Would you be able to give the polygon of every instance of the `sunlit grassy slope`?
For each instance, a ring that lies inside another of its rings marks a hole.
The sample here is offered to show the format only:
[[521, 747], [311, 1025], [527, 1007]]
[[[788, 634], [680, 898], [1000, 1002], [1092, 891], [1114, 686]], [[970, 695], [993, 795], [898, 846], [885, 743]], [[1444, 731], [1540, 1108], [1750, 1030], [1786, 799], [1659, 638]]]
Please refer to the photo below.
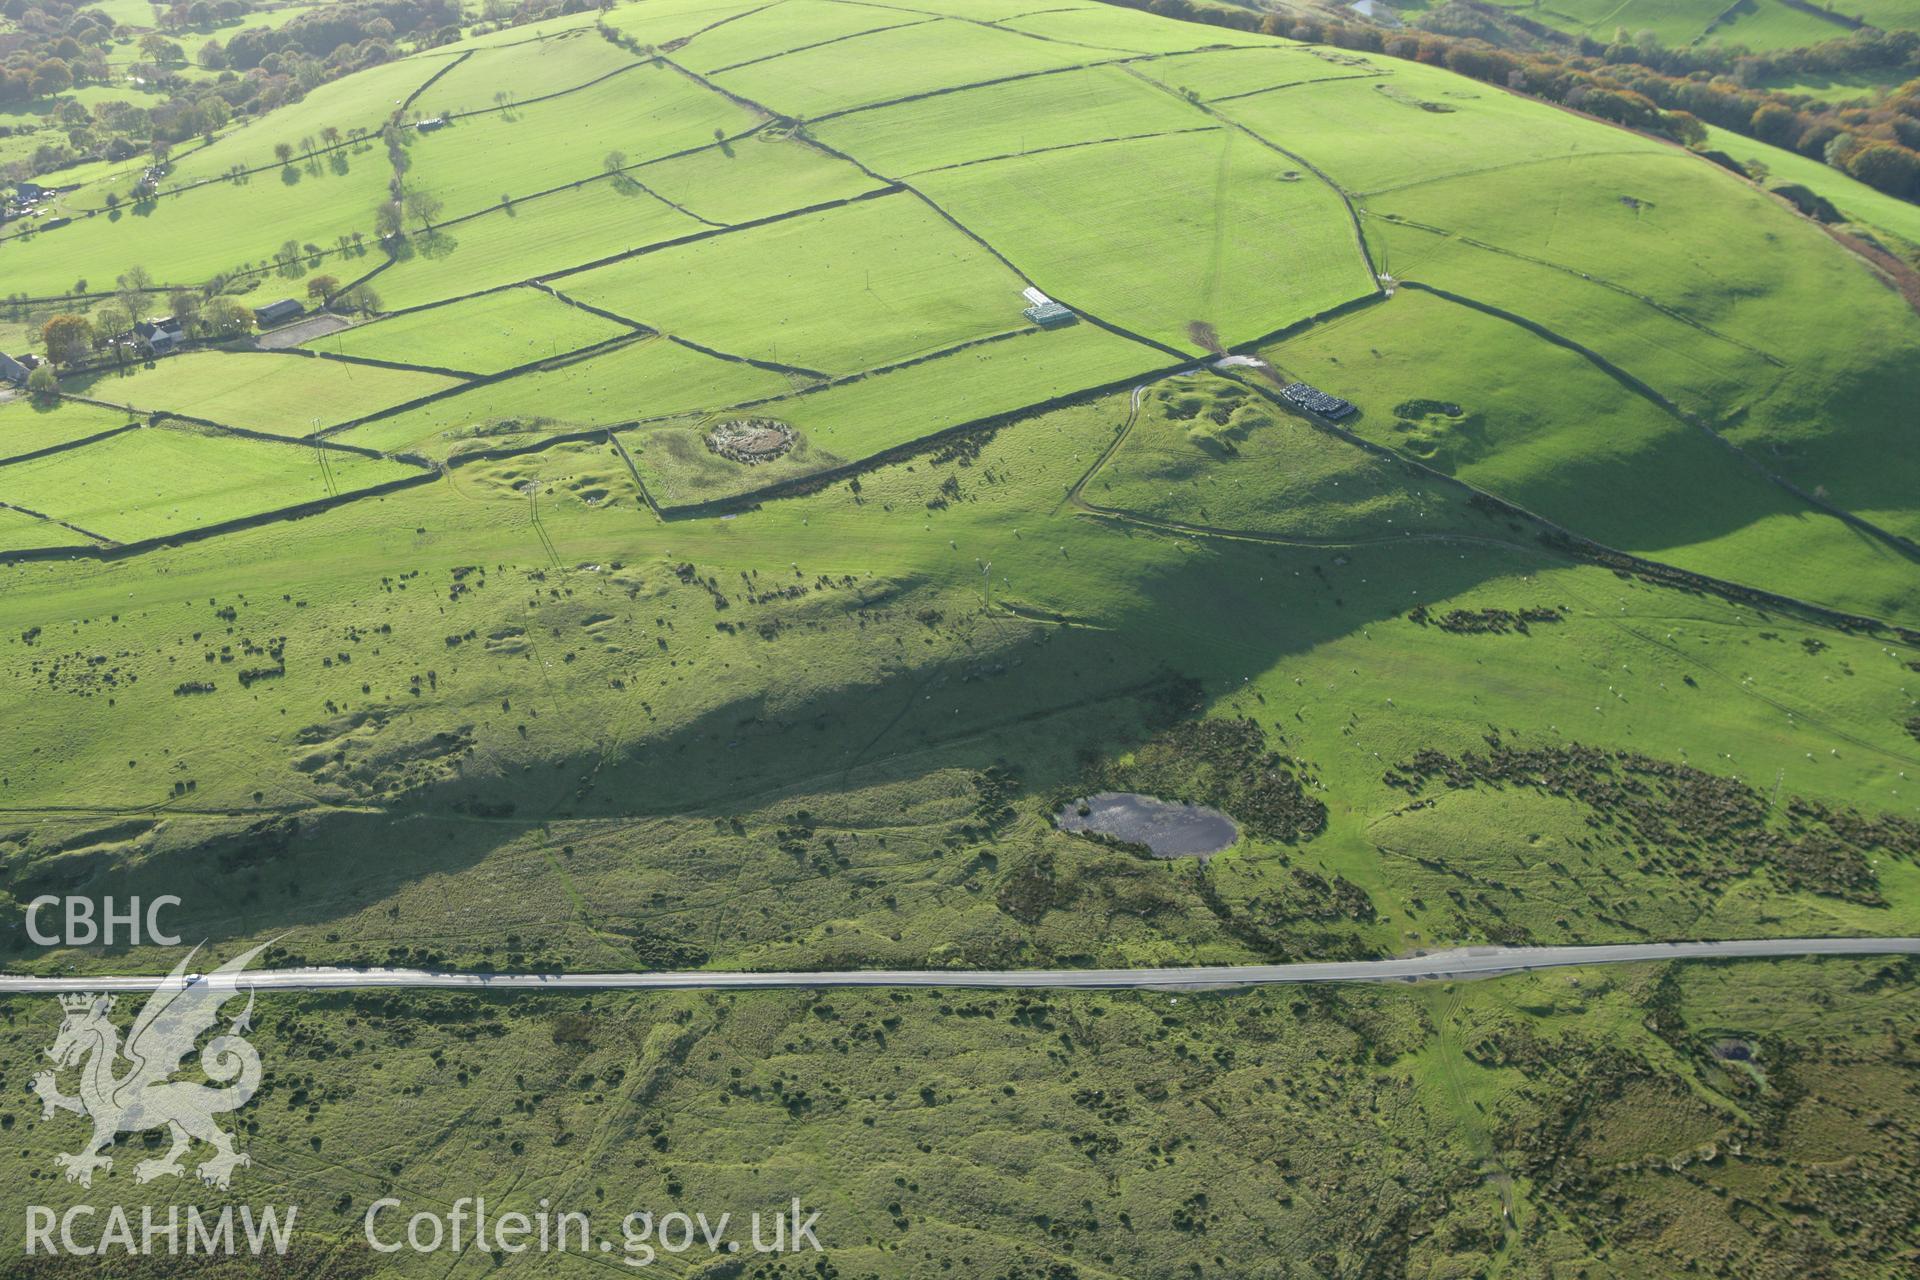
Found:
[[[241, 161], [281, 134], [368, 127], [367, 141], [0, 242], [0, 277], [47, 309], [95, 310], [130, 267], [263, 303], [322, 273], [372, 292], [373, 313], [282, 352], [208, 350], [64, 376], [59, 406], [0, 403], [0, 861], [12, 893], [179, 894], [178, 931], [222, 948], [275, 937], [275, 961], [576, 968], [1134, 965], [1380, 955], [1457, 944], [1920, 932], [1920, 454], [1912, 446], [1920, 319], [1872, 265], [1778, 200], [1695, 155], [1439, 71], [1088, 4], [644, 1], [460, 41], [331, 85], [219, 142]], [[1754, 1242], [1818, 1237], [1833, 1276], [1893, 1277], [1912, 1251], [1911, 1179], [1827, 1177], [1853, 1150], [1905, 1171], [1912, 1013], [1883, 996], [1911, 972], [1811, 965], [1532, 979], [1505, 988], [1243, 997], [472, 1000], [275, 998], [261, 1025], [313, 1049], [259, 1106], [251, 1195], [311, 1192], [316, 1239], [345, 1238], [378, 1189], [714, 1198], [776, 1183], [845, 1213], [839, 1274], [1045, 1276], [1819, 1274]], [[1163, 859], [1056, 830], [1059, 805], [1113, 787], [1225, 807], [1241, 835], [1211, 860]], [[11, 968], [164, 968], [160, 951], [40, 950], [2, 941]], [[0, 1074], [24, 1082], [49, 1030], [38, 1005], [7, 1023]], [[1335, 425], [1282, 400], [1299, 377], [1358, 407]], [[396, 187], [416, 196], [384, 243], [374, 206]], [[1035, 324], [1028, 289], [1071, 308], [1072, 324]], [[70, 196], [103, 210], [120, 174]]]

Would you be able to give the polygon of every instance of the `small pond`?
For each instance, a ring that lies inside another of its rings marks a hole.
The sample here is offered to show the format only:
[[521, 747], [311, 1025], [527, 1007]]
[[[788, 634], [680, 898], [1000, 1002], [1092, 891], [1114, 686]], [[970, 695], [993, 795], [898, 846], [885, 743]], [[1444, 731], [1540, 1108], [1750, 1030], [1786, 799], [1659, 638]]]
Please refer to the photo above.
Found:
[[1056, 826], [1068, 832], [1091, 832], [1148, 847], [1157, 858], [1207, 857], [1232, 845], [1238, 837], [1238, 827], [1227, 814], [1206, 806], [1168, 802], [1152, 796], [1135, 793], [1102, 792], [1064, 806], [1055, 816]]

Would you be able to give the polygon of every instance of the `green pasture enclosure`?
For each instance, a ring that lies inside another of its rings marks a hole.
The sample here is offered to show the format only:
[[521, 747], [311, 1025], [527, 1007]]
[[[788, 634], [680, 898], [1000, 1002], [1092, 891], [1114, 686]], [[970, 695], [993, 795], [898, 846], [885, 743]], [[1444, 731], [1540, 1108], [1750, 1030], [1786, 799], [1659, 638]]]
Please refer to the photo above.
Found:
[[1707, 148], [1723, 152], [1748, 169], [1762, 186], [1771, 187], [1784, 183], [1801, 184], [1831, 202], [1850, 221], [1920, 248], [1920, 206], [1874, 189], [1838, 169], [1798, 153], [1709, 125]]
[[1208, 103], [1285, 91], [1312, 83], [1391, 75], [1402, 63], [1377, 54], [1360, 54], [1329, 48], [1272, 43], [1227, 50], [1215, 50], [1157, 59], [1142, 68], [1156, 80]]
[[[471, 54], [455, 62], [413, 101], [411, 113], [430, 119], [464, 112], [511, 110], [515, 103], [572, 89], [639, 61], [638, 56], [607, 41], [591, 28], [580, 28], [501, 47], [471, 50]], [[457, 54], [463, 46], [455, 45], [450, 50]]]
[[791, 51], [893, 27], [935, 20], [934, 15], [903, 9], [888, 9], [840, 3], [836, 0], [785, 0], [778, 4], [745, 8], [739, 15], [698, 35], [670, 54], [675, 61], [699, 73], [711, 75], [739, 63], [780, 57]]
[[[1633, 35], [1648, 30], [1668, 46], [1681, 47], [1697, 43], [1735, 45], [1762, 52], [1806, 46], [1846, 37], [1850, 27], [1774, 0], [1755, 0], [1731, 7], [1711, 0], [1556, 0], [1543, 6], [1504, 0], [1504, 6], [1552, 29], [1609, 42], [1619, 30]], [[1882, 14], [1903, 9], [1907, 26], [1914, 22], [1910, 7], [1899, 0], [1878, 0]], [[1859, 5], [1839, 11], [1850, 16], [1864, 12]]]
[[289, 438], [299, 438], [326, 427], [459, 384], [457, 379], [434, 374], [324, 360], [291, 353], [197, 352], [169, 357], [142, 367], [102, 373], [68, 385], [67, 390], [143, 412], [181, 414]]
[[552, 282], [569, 296], [731, 354], [831, 373], [849, 373], [931, 352], [964, 340], [1023, 327], [1021, 280], [911, 195], [896, 194], [643, 255]]
[[810, 132], [888, 177], [903, 177], [955, 165], [1105, 139], [1218, 127], [1218, 123], [1168, 93], [1117, 67], [1095, 67], [958, 91], [842, 117], [814, 126]]
[[386, 451], [419, 451], [436, 456], [506, 443], [524, 443], [527, 436], [572, 431], [719, 407], [782, 394], [790, 385], [786, 378], [744, 364], [721, 360], [657, 337], [470, 389], [403, 413], [354, 428], [338, 437], [343, 442]]
[[1084, 324], [1058, 330], [1037, 330], [974, 346], [918, 364], [799, 395], [754, 412], [792, 421], [812, 444], [846, 460], [856, 460], [963, 423], [1015, 410], [1166, 366], [1170, 362], [1164, 354]]
[[1497, 190], [1501, 183], [1524, 184], [1534, 190], [1549, 188], [1572, 159], [1598, 153], [1654, 153], [1671, 149], [1668, 144], [1591, 121], [1551, 106], [1433, 68], [1396, 60], [1381, 60], [1386, 76], [1305, 84], [1217, 104], [1216, 110], [1315, 165], [1346, 190], [1365, 197], [1458, 176], [1496, 173], [1482, 188]]
[[1372, 216], [1364, 224], [1377, 263], [1396, 280], [1427, 285], [1531, 321], [1603, 357], [1686, 410], [1719, 424], [1751, 400], [1754, 388], [1774, 385], [1782, 373], [1758, 348], [1703, 327], [1626, 290], [1611, 287], [1563, 267], [1504, 254], [1436, 229], [1427, 229]]
[[457, 45], [428, 51], [422, 57], [454, 56], [463, 51], [491, 49], [522, 45], [530, 41], [548, 39], [574, 30], [593, 29], [600, 15], [597, 11], [582, 11], [522, 24], [501, 26], [494, 30], [480, 35], [465, 35]]
[[1466, 509], [1466, 494], [1401, 462], [1377, 457], [1285, 411], [1250, 388], [1214, 374], [1191, 374], [1158, 382], [1148, 390], [1123, 440], [1101, 468], [1091, 473], [1079, 496], [1094, 507], [1200, 528], [1225, 528], [1294, 537], [1335, 539], [1421, 537], [1463, 532], [1478, 538], [1498, 537], [1503, 530]]
[[1862, 263], [1776, 199], [1683, 151], [1642, 157], [1608, 157], [1570, 167], [1558, 185], [1504, 195], [1458, 180], [1411, 188], [1369, 201], [1370, 214], [1402, 216], [1572, 273], [1564, 288], [1581, 291], [1595, 283], [1641, 296], [1678, 317], [1770, 357], [1776, 371], [1716, 406], [1730, 436], [1807, 490], [1822, 488], [1841, 506], [1910, 537], [1920, 531], [1904, 494], [1920, 490], [1920, 455], [1906, 446], [1910, 416], [1903, 380], [1919, 348], [1909, 307]]
[[53, 521], [0, 506], [0, 552], [44, 548], [89, 545], [89, 540], [84, 536]]
[[[159, 184], [162, 192], [222, 178], [235, 168], [268, 171], [254, 174], [242, 191], [274, 180], [281, 167], [274, 148], [283, 143], [294, 149], [294, 171], [304, 173], [309, 166], [307, 142], [316, 150], [327, 147], [322, 130], [336, 128], [344, 140], [356, 129], [368, 136], [364, 144], [321, 152], [318, 158], [322, 175], [331, 175], [342, 158], [352, 167], [384, 168], [386, 162], [378, 134], [406, 98], [445, 63], [436, 60], [413, 58], [380, 64], [312, 88], [302, 99], [227, 131], [208, 146], [194, 148], [175, 163]], [[135, 164], [123, 175], [95, 183], [65, 198], [77, 208], [101, 208], [109, 192], [125, 201], [141, 167]], [[251, 221], [254, 215], [236, 215]]]
[[736, 224], [852, 197], [878, 188], [879, 184], [856, 166], [803, 142], [762, 132], [690, 155], [643, 166], [625, 177], [710, 224]]
[[[1900, 493], [1910, 480], [1897, 442], [1904, 428], [1899, 369], [1914, 356], [1898, 313], [1873, 321], [1887, 325], [1878, 344], [1853, 345], [1844, 330], [1795, 332], [1794, 359], [1770, 363], [1759, 350], [1650, 305], [1648, 301], [1550, 265], [1529, 262], [1425, 232], [1371, 218], [1367, 228], [1387, 267], [1400, 278], [1425, 283], [1525, 318], [1597, 354], [1750, 449], [1763, 464], [1810, 490], [1819, 485], [1839, 505], [1899, 532], [1910, 528], [1912, 518]], [[1868, 278], [1860, 301], [1862, 320], [1878, 315], [1880, 284]], [[1792, 332], [1800, 320], [1783, 311], [1781, 331]]]
[[734, 20], [765, 5], [765, 0], [639, 0], [639, 2], [616, 5], [597, 18], [638, 45], [671, 54], [681, 44], [709, 27], [722, 30]]
[[447, 218], [487, 209], [508, 196], [518, 199], [605, 174], [610, 153], [620, 152], [626, 165], [713, 143], [717, 134], [732, 135], [758, 122], [750, 113], [667, 67], [639, 63], [633, 69], [556, 98], [453, 121], [442, 129], [412, 134], [408, 183], [429, 191], [442, 202]]
[[[1600, 543], [1700, 572], [1875, 615], [1908, 616], [1920, 601], [1920, 585], [1893, 550], [1880, 547], [1768, 481], [1697, 428], [1681, 422], [1578, 355], [1508, 322], [1417, 291], [1404, 291], [1366, 312], [1277, 345], [1265, 354], [1281, 371], [1354, 401], [1362, 410], [1349, 428]], [[1780, 547], [1797, 539], [1804, 555], [1782, 558]], [[1550, 400], [1537, 394], [1541, 386], [1555, 388]]]
[[1187, 352], [1245, 342], [1374, 291], [1352, 222], [1337, 193], [1299, 164], [1234, 130], [1141, 140], [1041, 154], [923, 175], [915, 183], [1053, 297], [1124, 328]]
[[132, 420], [131, 415], [118, 410], [66, 400], [44, 405], [36, 403], [23, 394], [17, 394], [10, 399], [0, 400], [0, 461], [64, 444], [118, 428]]
[[789, 117], [810, 118], [1001, 77], [1052, 70], [1100, 60], [1100, 53], [1030, 38], [955, 19], [907, 26], [801, 51], [717, 74], [712, 78], [723, 87]]
[[244, 439], [205, 430], [148, 428], [43, 458], [0, 468], [0, 501], [26, 507], [122, 543], [153, 538], [367, 488], [414, 473], [412, 467], [340, 451], [320, 451], [309, 446]]
[[1085, 48], [1091, 52], [1110, 51], [1117, 54], [1172, 53], [1195, 49], [1264, 46], [1274, 43], [1270, 38], [1224, 26], [1205, 24], [1169, 24], [1151, 15], [1127, 8], [1110, 13], [1101, 5], [1049, 7], [1008, 16], [1001, 25], [1047, 39]]
[[106, 14], [116, 26], [123, 25], [135, 28], [152, 28], [157, 20], [156, 7], [147, 0], [105, 0], [101, 4], [90, 6], [99, 9]]
[[566, 303], [541, 290], [527, 287], [498, 291], [459, 302], [410, 312], [329, 334], [303, 344], [306, 350], [490, 374], [566, 353], [631, 332], [626, 327]]
[[507, 205], [409, 237], [400, 250], [400, 257], [370, 282], [389, 311], [423, 305], [535, 278], [553, 271], [711, 229], [634, 185], [602, 179], [581, 187]]
[[1866, 276], [1859, 262], [1834, 249], [1819, 230], [1760, 192], [1684, 151], [1671, 149], [1646, 156], [1614, 156], [1567, 164], [1551, 175], [1536, 171], [1533, 191], [1517, 186], [1508, 193], [1475, 179], [1453, 178], [1366, 197], [1368, 214], [1423, 224], [1537, 261], [1546, 261], [1637, 293], [1740, 340], [1784, 356], [1796, 332], [1816, 325], [1838, 296], [1865, 296], [1855, 283]]
[[71, 224], [0, 242], [0, 274], [10, 290], [38, 297], [67, 294], [83, 279], [93, 292], [111, 292], [116, 277], [136, 265], [145, 266], [158, 285], [194, 286], [249, 264], [265, 264], [288, 241], [331, 249], [340, 235], [358, 231], [373, 235], [375, 208], [385, 196], [390, 171], [383, 153], [375, 147], [357, 155], [331, 154], [315, 176], [304, 167], [257, 174], [243, 184], [213, 183], [175, 195], [75, 219]]

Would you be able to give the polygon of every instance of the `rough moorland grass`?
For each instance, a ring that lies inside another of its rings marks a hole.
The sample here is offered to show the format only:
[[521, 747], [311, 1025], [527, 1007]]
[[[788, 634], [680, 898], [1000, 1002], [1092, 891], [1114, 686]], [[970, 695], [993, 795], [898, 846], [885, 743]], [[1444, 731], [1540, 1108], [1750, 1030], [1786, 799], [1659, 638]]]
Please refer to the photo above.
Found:
[[1097, 67], [951, 93], [839, 118], [815, 127], [818, 137], [884, 175], [900, 177], [943, 166], [1090, 141], [1215, 126], [1204, 114], [1115, 67]]
[[204, 352], [173, 356], [130, 371], [100, 374], [66, 390], [149, 413], [176, 413], [292, 438], [457, 384], [457, 380], [439, 375], [330, 361], [287, 353], [240, 353]]
[[849, 373], [936, 350], [960, 341], [1023, 326], [1021, 281], [911, 195], [893, 195], [641, 256], [555, 282], [572, 297], [733, 354], [835, 373]]
[[333, 333], [304, 344], [306, 349], [488, 374], [565, 353], [630, 332], [625, 327], [570, 305], [534, 288], [517, 288], [403, 315]]
[[514, 442], [505, 437], [560, 432], [712, 408], [778, 394], [788, 389], [787, 379], [746, 365], [714, 359], [661, 338], [643, 339], [609, 352], [480, 386], [411, 411], [351, 429], [340, 440], [386, 451], [414, 450], [438, 457], [452, 452]]
[[373, 281], [383, 306], [390, 310], [426, 304], [532, 278], [566, 267], [708, 229], [703, 223], [633, 186], [604, 179], [577, 189], [511, 204], [455, 224], [436, 227], [431, 234], [410, 236], [396, 262]]
[[1465, 495], [1400, 463], [1380, 459], [1285, 412], [1238, 383], [1208, 375], [1190, 375], [1159, 382], [1150, 389], [1125, 440], [1081, 492], [1085, 502], [1150, 518], [1221, 529], [1326, 539], [1423, 535], [1464, 531], [1494, 537], [1497, 528], [1465, 509]]
[[116, 410], [64, 400], [50, 405], [35, 404], [23, 395], [0, 403], [0, 461], [114, 429], [132, 420], [128, 414]]
[[331, 450], [323, 456], [313, 448], [183, 430], [147, 429], [0, 470], [0, 498], [125, 543], [276, 509], [400, 478], [412, 470], [399, 464]]
[[578, 92], [506, 111], [461, 119], [440, 130], [412, 138], [410, 180], [435, 193], [449, 218], [498, 204], [503, 196], [523, 197], [604, 173], [608, 154], [619, 151], [630, 164], [713, 142], [717, 130], [731, 135], [758, 122], [750, 113], [672, 70], [655, 64], [643, 64]]
[[[1126, 415], [1126, 396], [1006, 427], [976, 451], [915, 458], [799, 500], [768, 504], [728, 521], [637, 522], [573, 502], [561, 458], [518, 458], [513, 475], [545, 479], [535, 532], [526, 495], [464, 467], [451, 480], [312, 521], [162, 555], [167, 575], [105, 574], [53, 591], [47, 569], [16, 570], [0, 608], [0, 636], [50, 621], [94, 616], [85, 644], [127, 649], [143, 690], [115, 708], [28, 696], [29, 681], [0, 681], [15, 737], [14, 802], [46, 793], [139, 799], [172, 784], [151, 762], [170, 747], [206, 802], [260, 788], [276, 800], [353, 794], [294, 766], [319, 748], [294, 738], [326, 702], [381, 713], [360, 732], [329, 731], [370, 782], [437, 732], [473, 726], [472, 776], [439, 794], [534, 806], [577, 789], [580, 770], [599, 762], [590, 796], [568, 802], [618, 856], [585, 892], [609, 910], [676, 874], [666, 841], [716, 870], [712, 815], [632, 819], [633, 797], [745, 815], [751, 837], [726, 844], [727, 872], [685, 882], [687, 920], [719, 921], [729, 957], [805, 963], [827, 947], [907, 961], [957, 945], [999, 946], [996, 909], [887, 847], [902, 907], [846, 876], [793, 878], [768, 837], [795, 803], [778, 789], [834, 760], [912, 770], [1026, 761], [1031, 793], [1045, 793], [1081, 744], [1112, 742], [1099, 717], [1133, 705], [1111, 694], [1168, 667], [1205, 679], [1220, 712], [1284, 722], [1288, 752], [1316, 762], [1335, 808], [1327, 835], [1292, 856], [1377, 886], [1379, 860], [1364, 826], [1407, 800], [1380, 781], [1383, 765], [1423, 748], [1483, 750], [1488, 724], [1557, 728], [1577, 740], [1674, 757], [1680, 748], [1756, 779], [1785, 772], [1785, 791], [1883, 807], [1912, 751], [1887, 713], [1911, 673], [1872, 640], [1555, 564], [1540, 553], [1406, 542], [1317, 550], [1165, 535], [1078, 518], [1059, 501]], [[416, 885], [380, 849], [381, 817], [292, 848], [306, 867], [358, 848], [330, 878], [305, 875], [309, 955], [337, 920], [404, 906], [397, 928], [469, 955], [474, 904], [538, 915], [538, 895], [559, 891], [547, 832], [463, 821], [443, 867], [461, 880], [453, 897]], [[285, 681], [260, 696], [172, 700], [165, 656], [242, 591], [240, 634], [337, 636], [386, 624], [344, 670], [295, 647]], [[1403, 619], [1416, 602], [1437, 608], [1566, 604], [1569, 622], [1525, 640], [1439, 634]], [[1195, 955], [1190, 943], [1135, 931], [1086, 934], [1074, 907], [1035, 937], [1090, 956]], [[874, 813], [898, 829], [904, 809], [877, 795], [806, 807], [870, 832]], [[978, 606], [984, 561], [994, 565], [993, 597], [1075, 620], [1045, 631]], [[1394, 920], [1366, 935], [1383, 947], [1410, 945], [1397, 899], [1381, 896]], [[718, 616], [705, 584], [683, 584], [673, 566], [691, 563], [731, 598]], [[1271, 859], [1247, 858], [1227, 888], [1256, 893]], [[771, 918], [738, 911], [739, 886], [767, 884], [769, 902]], [[827, 938], [795, 924], [821, 915], [869, 922]], [[1420, 941], [1469, 936], [1480, 915], [1443, 932], [1445, 906]], [[490, 587], [448, 594], [475, 562], [487, 564]], [[830, 572], [860, 586], [779, 595]], [[597, 956], [590, 931], [557, 924], [537, 932], [574, 939]], [[132, 771], [113, 726], [148, 743]], [[295, 558], [317, 527], [328, 532], [328, 556]], [[1171, 892], [1179, 867], [1127, 883]], [[942, 894], [967, 918], [919, 917]], [[397, 572], [422, 575], [408, 592], [381, 588]], [[38, 655], [0, 647], [15, 671]], [[1802, 638], [1830, 646], [1812, 667]], [[446, 646], [468, 630], [495, 641]], [[600, 742], [640, 742], [603, 758]], [[1027, 837], [998, 842], [1002, 860]]]
[[560, 92], [586, 83], [638, 60], [638, 56], [609, 42], [590, 29], [579, 29], [506, 47], [476, 51], [439, 78], [413, 103], [413, 109], [428, 117], [480, 110], [494, 110], [502, 104], [495, 95], [505, 92], [509, 102]]
[[[117, 276], [136, 264], [147, 268], [157, 284], [191, 286], [251, 263], [267, 261], [287, 240], [330, 246], [340, 234], [359, 230], [372, 234], [374, 209], [383, 196], [390, 173], [384, 154], [372, 147], [358, 154], [334, 153], [315, 176], [302, 168], [258, 174], [243, 185], [220, 183], [77, 220], [67, 226], [0, 243], [0, 271], [10, 290], [34, 296], [64, 295], [84, 279], [92, 291], [111, 291]], [[334, 171], [335, 159], [345, 172]]]
[[856, 166], [803, 143], [759, 133], [727, 145], [643, 167], [630, 175], [632, 180], [703, 219], [715, 223], [737, 223], [852, 197], [879, 185]]
[[[1911, 616], [1920, 582], [1894, 552], [1876, 547], [1762, 478], [1703, 435], [1622, 386], [1587, 361], [1516, 326], [1421, 293], [1404, 291], [1386, 304], [1275, 347], [1268, 356], [1285, 372], [1353, 400], [1363, 410], [1352, 429], [1607, 545], [1718, 576], [1864, 612]], [[1809, 550], [1802, 557], [1778, 558], [1780, 544], [1791, 537]], [[1750, 547], [1745, 536], [1755, 525], [1761, 532]]]
[[[1215, 109], [1319, 167], [1350, 192], [1376, 192], [1457, 175], [1513, 170], [1507, 181], [1549, 191], [1563, 169], [1549, 163], [1592, 153], [1661, 151], [1665, 145], [1629, 132], [1598, 125], [1542, 103], [1435, 69], [1393, 60], [1382, 78], [1326, 81], [1220, 103]], [[1179, 68], [1181, 81], [1212, 97], [1201, 76], [1207, 63], [1195, 60]], [[1156, 68], [1149, 63], [1142, 73], [1155, 76]]]
[[712, 77], [722, 86], [781, 113], [804, 118], [990, 79], [1087, 63], [1111, 54], [1032, 39], [957, 20], [942, 20], [864, 36], [736, 68]]
[[1190, 326], [1207, 325], [1230, 347], [1373, 291], [1354, 230], [1336, 192], [1297, 164], [1233, 130], [1082, 148], [927, 174], [915, 180], [932, 198], [1003, 253], [1040, 287], [1111, 322], [1188, 352], [1202, 350]]

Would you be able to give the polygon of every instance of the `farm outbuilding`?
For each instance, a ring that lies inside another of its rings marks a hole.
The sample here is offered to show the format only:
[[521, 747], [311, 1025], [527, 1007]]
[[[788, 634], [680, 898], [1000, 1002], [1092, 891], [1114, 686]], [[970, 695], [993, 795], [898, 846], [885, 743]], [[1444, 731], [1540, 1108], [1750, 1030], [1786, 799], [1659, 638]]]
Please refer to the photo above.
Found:
[[304, 306], [293, 298], [279, 300], [254, 309], [253, 314], [257, 324], [264, 327], [280, 323], [294, 318], [304, 313]]
[[1036, 287], [1028, 287], [1022, 291], [1030, 305], [1022, 311], [1028, 320], [1044, 328], [1058, 327], [1073, 322], [1076, 317], [1070, 309], [1051, 299]]
[[1281, 394], [1291, 403], [1325, 418], [1337, 421], [1350, 415], [1356, 411], [1356, 407], [1348, 401], [1331, 395], [1303, 382], [1293, 382], [1282, 388]]

